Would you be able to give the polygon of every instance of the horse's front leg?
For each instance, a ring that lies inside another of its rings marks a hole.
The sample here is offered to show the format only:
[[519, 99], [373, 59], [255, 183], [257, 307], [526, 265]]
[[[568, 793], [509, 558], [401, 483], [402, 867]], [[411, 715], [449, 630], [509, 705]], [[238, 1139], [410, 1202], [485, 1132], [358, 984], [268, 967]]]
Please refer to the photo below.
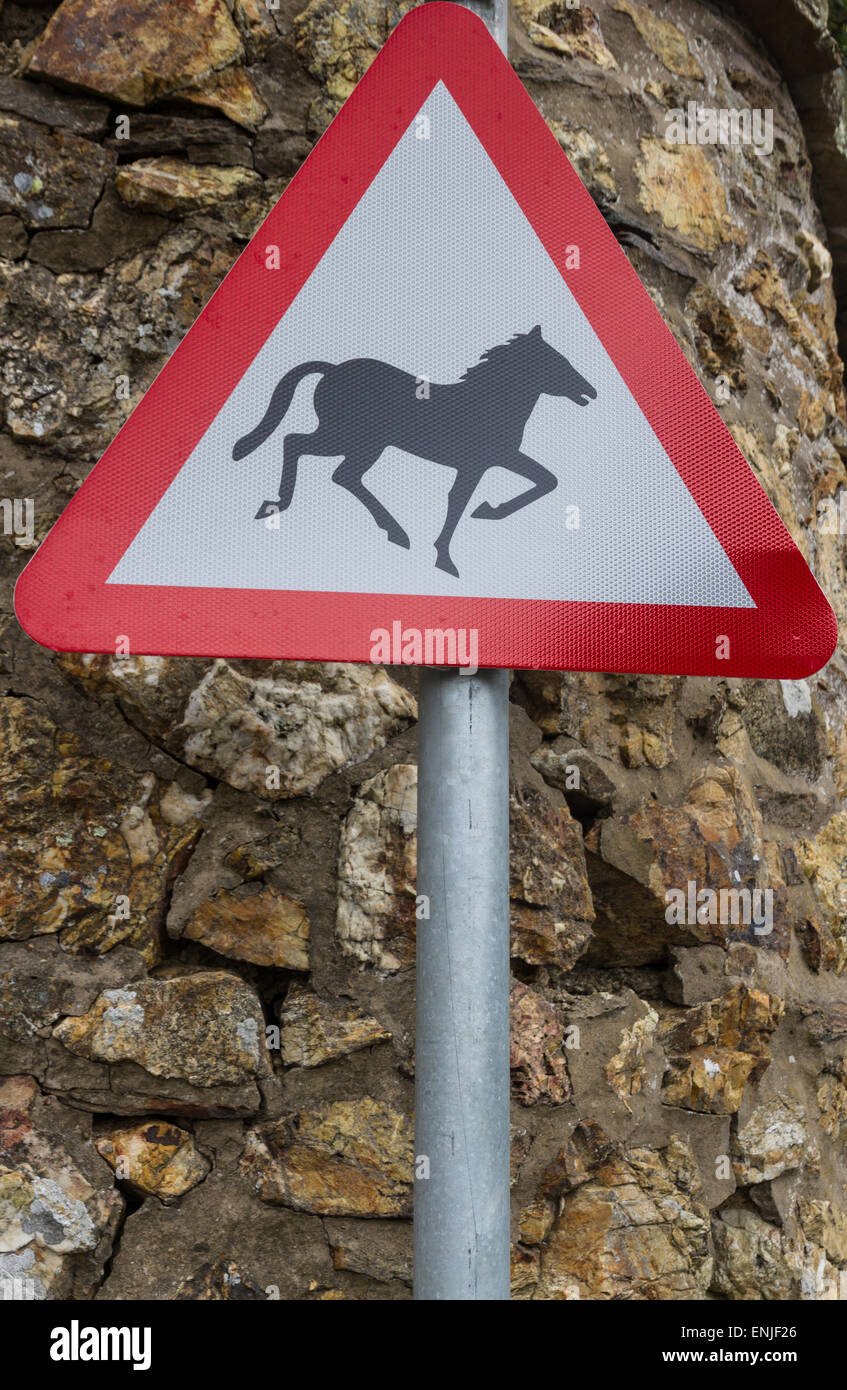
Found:
[[481, 503], [472, 514], [474, 518], [491, 520], [504, 519], [555, 489], [558, 481], [555, 475], [548, 469], [520, 451], [503, 459], [493, 458], [491, 466], [499, 466], [531, 482], [532, 486], [515, 497], [495, 506], [487, 502]]
[[448, 495], [448, 506], [444, 524], [435, 544], [436, 556], [436, 567], [458, 579], [459, 573], [450, 556], [450, 544], [458, 524], [478, 483], [481, 473], [475, 469], [470, 472], [457, 471], [457, 475]]

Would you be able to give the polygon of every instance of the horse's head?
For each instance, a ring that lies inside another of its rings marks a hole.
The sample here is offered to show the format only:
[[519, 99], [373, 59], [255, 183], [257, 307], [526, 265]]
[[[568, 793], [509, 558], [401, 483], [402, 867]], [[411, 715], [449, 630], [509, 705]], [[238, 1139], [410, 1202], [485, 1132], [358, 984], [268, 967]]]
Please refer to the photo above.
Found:
[[544, 340], [539, 324], [529, 332], [519, 337], [526, 358], [527, 366], [533, 373], [533, 384], [537, 386], [540, 394], [563, 396], [583, 407], [597, 397], [597, 391], [573, 366], [567, 359]]

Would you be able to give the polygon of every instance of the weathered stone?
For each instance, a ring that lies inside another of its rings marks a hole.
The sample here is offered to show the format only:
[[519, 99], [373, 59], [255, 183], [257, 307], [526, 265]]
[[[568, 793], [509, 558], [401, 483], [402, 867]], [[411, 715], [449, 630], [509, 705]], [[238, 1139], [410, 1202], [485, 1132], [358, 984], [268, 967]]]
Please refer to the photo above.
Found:
[[[394, 971], [413, 961], [416, 902], [416, 834], [417, 768], [398, 764], [364, 783], [343, 827], [339, 857], [339, 892], [336, 931], [345, 952], [381, 970]], [[581, 832], [566, 807], [556, 807], [533, 789], [513, 792], [510, 801], [511, 954], [531, 964], [552, 964], [570, 970], [590, 939], [593, 908], [585, 874]]]
[[571, 1091], [564, 1054], [562, 1050], [564, 1027], [554, 1007], [540, 995], [521, 982], [512, 982], [510, 996], [511, 1029], [510, 1060], [513, 1092], [523, 1104], [528, 1105], [541, 1101], [560, 1105], [570, 1098]]
[[684, 1057], [669, 1057], [669, 1079], [663, 1087], [662, 1097], [665, 1104], [711, 1114], [734, 1114], [740, 1105], [744, 1090], [756, 1064], [756, 1058], [750, 1054], [718, 1046], [695, 1049]]
[[566, 736], [574, 742], [565, 745], [569, 756], [584, 752], [614, 761], [630, 768], [650, 767], [660, 770], [675, 761], [677, 755], [673, 740], [674, 724], [678, 716], [678, 700], [681, 684], [678, 678], [667, 676], [630, 676], [589, 673], [523, 672], [522, 677], [529, 695], [528, 712], [545, 734]]
[[658, 214], [663, 224], [677, 239], [701, 251], [714, 252], [723, 244], [741, 243], [743, 235], [729, 214], [725, 188], [709, 155], [700, 146], [676, 144], [646, 136], [640, 142], [641, 157], [636, 161], [635, 168], [639, 183], [639, 201], [647, 212]]
[[51, 1026], [61, 1015], [85, 1013], [102, 989], [130, 983], [146, 973], [142, 954], [118, 945], [103, 956], [89, 956], [63, 951], [54, 935], [25, 942], [7, 942], [0, 945], [0, 1034], [18, 1043], [27, 1043], [51, 1037]]
[[237, 1262], [224, 1258], [203, 1265], [191, 1276], [180, 1283], [171, 1297], [178, 1301], [266, 1301], [267, 1294]]
[[29, 255], [31, 260], [57, 273], [101, 270], [123, 255], [130, 254], [142, 247], [153, 245], [169, 226], [166, 219], [160, 216], [129, 211], [118, 195], [113, 183], [109, 183], [92, 214], [90, 227], [80, 230], [37, 231], [30, 240]]
[[[240, 247], [230, 240], [230, 229], [206, 223], [202, 229], [175, 229], [160, 239], [153, 252], [146, 251], [114, 265], [101, 277], [53, 276], [42, 266], [0, 261], [0, 334], [5, 362], [0, 392], [5, 402], [6, 426], [13, 437], [53, 449], [60, 458], [95, 457], [107, 446], [160, 366], [162, 357], [174, 348], [230, 266]], [[125, 400], [116, 388], [129, 384], [130, 398]], [[242, 204], [236, 204], [227, 219], [237, 220]], [[64, 486], [77, 486], [78, 474], [67, 477]], [[53, 520], [60, 505], [46, 515]]]
[[293, 34], [296, 52], [312, 75], [321, 83], [322, 95], [312, 109], [312, 121], [319, 128], [327, 125], [363, 75], [397, 23], [420, 0], [393, 0], [387, 5], [374, 0], [311, 0], [295, 21]]
[[225, 866], [235, 872], [246, 882], [259, 880], [271, 870], [297, 855], [301, 848], [301, 836], [296, 826], [278, 826], [271, 834], [237, 846], [226, 855], [224, 861]]
[[513, 1245], [510, 1250], [510, 1298], [514, 1301], [529, 1301], [537, 1288], [540, 1268], [540, 1255], [538, 1249], [528, 1249], [521, 1245]]
[[110, 106], [105, 102], [61, 92], [43, 82], [37, 84], [4, 74], [0, 76], [0, 110], [12, 113], [19, 118], [38, 122], [54, 130], [67, 130], [78, 136], [89, 137], [102, 137], [106, 132]]
[[81, 1169], [56, 1127], [56, 1109], [45, 1102], [31, 1077], [19, 1076], [0, 1080], [0, 1299], [91, 1298], [101, 1262], [108, 1256], [123, 1207], [119, 1194]]
[[231, 120], [251, 131], [256, 129], [267, 113], [267, 108], [258, 93], [249, 74], [242, 67], [230, 67], [221, 72], [215, 73], [199, 87], [182, 90], [179, 94], [181, 100], [218, 109]]
[[[269, 1300], [303, 1298], [311, 1280], [331, 1283], [333, 1272], [326, 1234], [319, 1218], [262, 1203], [237, 1171], [237, 1155], [243, 1146], [242, 1125], [216, 1122], [198, 1126], [198, 1142], [217, 1152], [217, 1162], [207, 1177], [170, 1206], [149, 1199], [127, 1220], [115, 1260], [97, 1297], [101, 1301], [159, 1299], [182, 1298], [219, 1299], [257, 1289]], [[231, 1277], [233, 1266], [241, 1287]], [[234, 1149], [233, 1168], [227, 1153]]]
[[244, 885], [232, 890], [222, 889], [199, 905], [182, 928], [182, 935], [228, 957], [250, 961], [259, 965], [302, 971], [308, 970], [309, 920], [304, 905], [269, 886]]
[[803, 1239], [802, 1231], [791, 1237], [750, 1210], [731, 1206], [722, 1210], [712, 1224], [715, 1257], [712, 1291], [720, 1296], [733, 1300], [802, 1301], [827, 1301], [843, 1299], [847, 1290], [847, 1281], [829, 1261], [823, 1248]]
[[841, 364], [834, 343], [827, 343], [808, 316], [809, 306], [801, 301], [801, 309], [791, 297], [768, 252], [760, 249], [749, 269], [736, 277], [735, 288], [742, 293], [750, 293], [759, 306], [772, 315], [786, 333], [790, 342], [797, 346], [808, 360], [820, 385], [843, 391]]
[[711, 377], [724, 377], [725, 385], [734, 390], [746, 391], [747, 381], [743, 366], [745, 348], [737, 322], [726, 306], [709, 287], [697, 284], [686, 299], [685, 312], [693, 325], [698, 356], [702, 367]]
[[324, 999], [295, 985], [291, 987], [280, 1009], [282, 1059], [288, 1065], [311, 1068], [364, 1048], [368, 1048], [391, 1039], [391, 1035], [375, 1018], [361, 1014], [354, 1005]]
[[552, 1203], [540, 1200], [531, 1203], [521, 1211], [519, 1225], [519, 1236], [522, 1244], [533, 1246], [543, 1244], [548, 1237], [555, 1215], [555, 1209]]
[[200, 830], [196, 820], [174, 828], [162, 814], [162, 799], [169, 787], [150, 773], [137, 776], [102, 759], [85, 756], [77, 737], [55, 726], [39, 705], [27, 700], [8, 698], [0, 703], [0, 756], [4, 771], [0, 793], [0, 807], [7, 839], [7, 874], [0, 888], [0, 939], [19, 940], [58, 932], [64, 949], [104, 952], [121, 943], [135, 947], [152, 963], [160, 953], [162, 924], [170, 881], [183, 865]]
[[79, 1018], [67, 1018], [55, 1028], [54, 1035], [73, 1053], [99, 1062], [133, 1061], [154, 1076], [182, 1078], [197, 1087], [241, 1082], [256, 1075], [260, 1068], [264, 1045], [264, 1021], [257, 997], [249, 987], [236, 976], [220, 971], [211, 971], [139, 982], [128, 988], [105, 990], [90, 1010]]
[[173, 1201], [205, 1178], [210, 1168], [210, 1163], [197, 1152], [191, 1133], [159, 1120], [153, 1120], [140, 1123], [128, 1128], [110, 1130], [94, 1140], [96, 1149], [114, 1171], [118, 1180], [125, 1182], [131, 1191], [143, 1196], [154, 1195], [167, 1204]]
[[[96, 1115], [110, 1114], [130, 1118], [149, 1113], [192, 1121], [239, 1119], [254, 1119], [262, 1109], [262, 1096], [257, 1077], [246, 1077], [235, 1083], [215, 1083], [195, 1085], [179, 1077], [154, 1076], [136, 1062], [124, 1061], [109, 1064], [86, 1060], [63, 1048], [54, 1039], [44, 1081], [45, 1089], [60, 1095], [69, 1105]], [[267, 1077], [262, 1079], [264, 1089], [273, 1089]]]
[[203, 210], [238, 198], [261, 184], [260, 176], [253, 171], [239, 167], [223, 168], [213, 165], [200, 166], [165, 155], [121, 166], [117, 174], [118, 193], [128, 205], [160, 213]]
[[715, 1254], [713, 1286], [716, 1293], [730, 1299], [764, 1299], [776, 1301], [790, 1299], [794, 1294], [795, 1286], [791, 1271], [786, 1266], [782, 1235], [779, 1229], [767, 1223], [757, 1214], [749, 1210], [730, 1208], [713, 1221], [713, 1235]]
[[266, 54], [270, 45], [278, 37], [271, 10], [262, 0], [234, 0], [232, 14], [243, 40], [248, 62], [253, 63], [262, 59]]
[[703, 81], [705, 75], [700, 65], [691, 53], [688, 42], [683, 32], [670, 22], [659, 17], [646, 5], [635, 3], [635, 0], [616, 0], [614, 8], [628, 15], [641, 36], [667, 69], [676, 75]]
[[567, 58], [579, 58], [606, 70], [619, 68], [616, 60], [604, 41], [596, 15], [587, 5], [571, 6], [556, 0], [517, 0], [516, 11], [532, 43], [541, 48], [550, 50]]
[[838, 811], [812, 840], [800, 839], [794, 845], [796, 855], [813, 888], [822, 914], [835, 943], [836, 951], [835, 967], [840, 973], [847, 965], [847, 812]]
[[344, 952], [383, 971], [394, 971], [414, 960], [416, 885], [417, 767], [399, 763], [363, 783], [342, 828], [339, 852], [336, 934]]
[[0, 1031], [15, 1041], [20, 1041], [49, 1032], [49, 1025], [61, 1016], [64, 991], [60, 982], [34, 975], [19, 974], [4, 970], [0, 975]]
[[579, 126], [568, 126], [557, 120], [550, 120], [548, 124], [582, 180], [597, 201], [614, 201], [618, 196], [618, 188], [607, 152], [586, 128]]
[[539, 1284], [535, 1297], [546, 1299], [704, 1299], [711, 1275], [708, 1212], [698, 1199], [699, 1177], [691, 1149], [684, 1140], [675, 1137], [662, 1152], [639, 1147], [623, 1151], [618, 1145], [589, 1179], [563, 1195], [560, 1212], [541, 1251]]
[[746, 1083], [756, 1068], [759, 1076], [770, 1062], [768, 1039], [780, 1021], [784, 1008], [782, 1000], [763, 992], [738, 984], [721, 997], [688, 1010], [679, 1018], [668, 1018], [661, 1027], [660, 1037], [668, 1058], [669, 1078], [663, 1088], [662, 1097], [664, 1104], [712, 1114], [734, 1113], [738, 1110]]
[[830, 1063], [818, 1079], [816, 1097], [819, 1109], [821, 1129], [839, 1146], [847, 1135], [847, 1072], [843, 1060]]
[[116, 693], [152, 737], [160, 738], [178, 758], [236, 788], [273, 800], [309, 793], [330, 773], [366, 758], [417, 715], [416, 701], [381, 668], [343, 664], [265, 662], [245, 668], [231, 662], [183, 662], [162, 658], [84, 657], [64, 658], [65, 666], [91, 690]]
[[334, 1269], [366, 1275], [382, 1283], [398, 1280], [410, 1285], [412, 1281], [412, 1231], [409, 1224], [397, 1221], [372, 1221], [364, 1222], [342, 1219], [326, 1219], [326, 1228]]
[[510, 888], [511, 954], [530, 964], [550, 964], [569, 971], [583, 953], [590, 940], [594, 910], [585, 868], [585, 858], [581, 830], [566, 806], [558, 807], [532, 789], [513, 789], [510, 799]]
[[527, 1129], [515, 1124], [510, 1123], [510, 1188], [514, 1187], [521, 1175], [523, 1168], [532, 1148], [532, 1138]]
[[738, 1185], [766, 1182], [788, 1170], [802, 1166], [808, 1141], [804, 1107], [788, 1098], [775, 1097], [756, 1108], [734, 1135], [732, 1145], [733, 1165]]
[[19, 216], [10, 214], [4, 216], [0, 214], [0, 256], [12, 260], [17, 260], [25, 254], [28, 246], [28, 238], [25, 224]]
[[566, 1143], [556, 1154], [542, 1175], [538, 1187], [538, 1198], [543, 1201], [553, 1201], [574, 1190], [586, 1182], [614, 1158], [617, 1148], [596, 1122], [589, 1119], [581, 1119]]
[[563, 738], [558, 738], [551, 744], [545, 743], [531, 755], [530, 762], [549, 785], [557, 788], [566, 794], [569, 806], [581, 807], [593, 811], [609, 808], [612, 804], [617, 785], [599, 759]]
[[768, 853], [760, 814], [737, 771], [731, 767], [706, 767], [691, 782], [684, 806], [667, 807], [650, 797], [634, 812], [599, 821], [586, 838], [589, 878], [597, 917], [594, 926], [597, 949], [635, 964], [660, 960], [669, 945], [713, 941], [723, 945], [740, 940], [787, 954], [789, 938], [785, 892], [776, 858]]
[[690, 1048], [713, 1043], [748, 1052], [759, 1060], [769, 1060], [768, 1041], [782, 1018], [785, 1006], [782, 1000], [763, 991], [738, 984], [721, 996], [668, 1019], [660, 1028], [661, 1041], [670, 1052], [683, 1052]]
[[657, 1037], [658, 1015], [649, 1005], [645, 1005], [645, 1013], [628, 1028], [622, 1031], [620, 1049], [606, 1066], [605, 1073], [610, 1085], [630, 1111], [629, 1098], [641, 1092], [648, 1078], [651, 1053], [656, 1049]]
[[186, 156], [195, 163], [221, 163], [213, 152], [229, 147], [233, 156], [222, 162], [236, 165], [252, 166], [250, 138], [246, 133], [236, 130], [228, 120], [206, 113], [196, 116], [170, 114], [164, 115], [154, 111], [133, 113], [128, 130], [107, 137], [106, 146], [124, 159], [166, 155]]
[[110, 100], [138, 107], [204, 81], [214, 72], [244, 57], [243, 45], [223, 0], [158, 0], [154, 12], [145, 0], [123, 0], [119, 8], [100, 0], [64, 0], [53, 15], [29, 59], [28, 72], [101, 94]]
[[29, 229], [88, 226], [94, 206], [114, 165], [114, 157], [91, 142], [67, 131], [50, 131], [35, 123], [0, 113], [0, 214], [17, 213]]
[[410, 1216], [411, 1204], [413, 1143], [411, 1126], [407, 1118], [385, 1104], [366, 1096], [358, 1100], [326, 1103], [249, 1132], [242, 1171], [253, 1184], [261, 1200], [327, 1216]]
[[839, 1268], [847, 1267], [847, 1213], [835, 1206], [831, 1201], [824, 1199], [806, 1199], [801, 1197], [798, 1202], [798, 1217], [804, 1234], [808, 1240], [824, 1249], [828, 1258]]
[[819, 1044], [841, 1042], [847, 1035], [847, 1005], [836, 1002], [830, 1003], [817, 1004], [807, 1003], [800, 1006], [810, 1037]]

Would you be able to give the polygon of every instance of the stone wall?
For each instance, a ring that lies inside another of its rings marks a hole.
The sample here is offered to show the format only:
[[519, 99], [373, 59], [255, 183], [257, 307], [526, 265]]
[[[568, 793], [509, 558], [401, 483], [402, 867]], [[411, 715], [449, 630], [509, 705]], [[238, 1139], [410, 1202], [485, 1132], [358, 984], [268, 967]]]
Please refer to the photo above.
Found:
[[[196, 315], [409, 3], [231, 0], [71, 0], [7, 4], [0, 18], [0, 336], [3, 353], [0, 465], [8, 498], [34, 498], [34, 530], [3, 535], [2, 864], [0, 927], [0, 1276], [39, 1297], [93, 1299], [402, 1299], [410, 1297], [415, 905], [415, 682], [410, 670], [130, 657], [57, 657], [26, 640], [10, 613], [14, 577]], [[839, 1299], [847, 1271], [847, 666], [844, 639], [824, 672], [799, 684], [515, 672], [512, 684], [513, 1217], [516, 1299]], [[825, 0], [726, 3], [516, 0], [510, 56], [844, 621], [847, 616], [844, 537], [825, 522], [845, 486], [847, 432], [832, 270], [844, 261], [843, 67], [826, 29]], [[773, 109], [774, 150], [668, 143], [666, 114], [691, 102]], [[770, 891], [773, 927], [666, 922], [666, 891], [688, 885]]]

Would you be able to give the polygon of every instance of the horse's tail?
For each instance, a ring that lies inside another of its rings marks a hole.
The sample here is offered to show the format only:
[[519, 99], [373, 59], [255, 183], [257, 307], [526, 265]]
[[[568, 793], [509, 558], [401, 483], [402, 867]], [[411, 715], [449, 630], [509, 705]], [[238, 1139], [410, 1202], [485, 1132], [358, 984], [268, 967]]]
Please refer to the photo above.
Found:
[[233, 448], [232, 459], [238, 461], [260, 446], [267, 439], [280, 423], [286, 414], [297, 386], [302, 378], [313, 373], [325, 373], [333, 365], [323, 361], [310, 361], [292, 369], [282, 378], [273, 391], [268, 407], [263, 418], [255, 428], [236, 442]]

